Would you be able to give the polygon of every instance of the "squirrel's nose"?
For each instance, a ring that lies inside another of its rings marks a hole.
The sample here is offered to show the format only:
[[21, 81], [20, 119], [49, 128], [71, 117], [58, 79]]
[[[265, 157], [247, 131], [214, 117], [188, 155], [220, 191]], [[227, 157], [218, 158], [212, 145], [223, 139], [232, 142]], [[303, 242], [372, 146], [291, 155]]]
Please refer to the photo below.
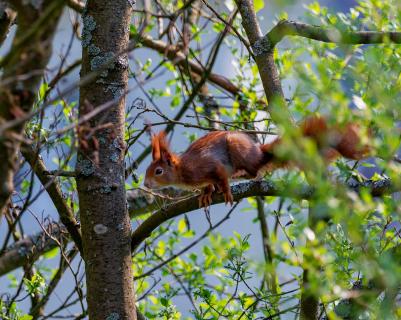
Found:
[[145, 180], [144, 183], [145, 187], [151, 189], [151, 183], [147, 180]]

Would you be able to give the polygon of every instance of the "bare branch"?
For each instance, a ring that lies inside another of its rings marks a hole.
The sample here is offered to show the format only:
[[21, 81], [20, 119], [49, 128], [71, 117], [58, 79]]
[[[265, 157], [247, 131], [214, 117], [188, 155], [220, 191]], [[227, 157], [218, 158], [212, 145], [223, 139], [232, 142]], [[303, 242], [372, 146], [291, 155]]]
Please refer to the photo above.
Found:
[[[34, 261], [42, 255], [57, 246], [56, 242], [49, 238], [42, 232], [35, 236], [25, 238], [7, 248], [4, 254], [0, 256], [0, 276], [8, 272], [24, 265], [30, 261]], [[306, 185], [298, 185], [290, 187], [285, 185], [278, 187], [276, 182], [259, 181], [249, 181], [232, 187], [233, 194], [236, 201], [251, 196], [280, 196], [293, 197], [303, 199], [308, 199], [312, 194], [312, 190]], [[194, 210], [198, 208], [198, 204], [197, 195], [177, 202], [172, 199], [168, 199], [165, 203], [165, 207], [154, 214], [141, 225], [133, 234], [133, 244], [136, 247], [150, 235], [159, 225], [168, 220], [184, 213]], [[150, 212], [160, 207], [160, 203], [157, 199], [157, 195], [153, 195], [140, 190], [127, 191], [127, 199], [129, 207], [129, 212], [131, 217]], [[368, 181], [364, 183], [351, 183], [347, 186], [358, 193], [362, 188], [369, 188], [373, 196], [378, 196], [393, 192], [397, 189], [391, 185], [390, 180], [385, 179], [377, 181]], [[57, 225], [50, 230], [52, 236], [57, 238], [59, 233], [67, 233], [66, 229]], [[219, 195], [215, 195], [213, 199], [215, 204], [223, 202], [223, 198]], [[45, 239], [46, 241], [37, 246], [32, 239]], [[20, 255], [19, 252], [30, 252], [29, 255]], [[170, 189], [170, 194], [176, 193], [176, 189]]]
[[13, 23], [16, 17], [16, 12], [9, 7], [8, 6], [6, 1], [0, 1], [0, 46], [6, 38], [10, 27]]
[[46, 174], [47, 169], [43, 161], [31, 146], [25, 146], [21, 150], [21, 152], [24, 157], [29, 163], [37, 176], [48, 193], [52, 201], [58, 212], [61, 221], [66, 227], [78, 249], [82, 253], [82, 240], [79, 225], [74, 216], [72, 209], [67, 204], [60, 187], [55, 178]]
[[269, 102], [268, 111], [275, 122], [280, 123], [290, 121], [291, 118], [287, 108], [279, 75], [274, 59], [273, 48], [265, 45], [265, 40], [262, 33], [257, 19], [252, 0], [235, 0], [242, 17], [242, 23], [252, 48], [256, 63], [258, 67], [260, 76], [268, 102]]
[[[173, 45], [168, 45], [164, 42], [160, 40], [156, 40], [151, 37], [146, 35], [137, 40], [146, 47], [154, 50], [164, 55], [168, 58], [175, 64], [182, 66], [184, 70], [189, 67], [190, 71], [191, 71], [201, 76], [206, 72], [205, 68], [196, 62], [188, 58], [180, 49], [180, 48]], [[213, 83], [225, 90], [233, 94], [237, 94], [240, 92], [240, 88], [239, 88], [228, 79], [221, 75], [210, 72], [207, 80]]]
[[47, 176], [54, 176], [71, 177], [76, 177], [77, 175], [78, 174], [74, 171], [58, 170], [52, 170], [50, 171], [44, 171], [43, 174]]
[[82, 13], [84, 9], [85, 4], [82, 1], [78, 0], [66, 0], [67, 6], [76, 11], [80, 13]]
[[44, 231], [34, 235], [23, 239], [15, 243], [6, 250], [5, 253], [0, 256], [0, 276], [1, 276], [17, 268], [34, 262], [43, 254], [58, 246], [54, 239], [62, 237], [62, 234], [66, 232], [66, 229], [56, 224], [52, 224], [47, 227], [48, 232], [53, 236], [49, 238]]
[[268, 46], [274, 47], [278, 43], [286, 36], [298, 36], [323, 42], [343, 44], [369, 44], [392, 43], [401, 44], [401, 32], [367, 31], [355, 31], [341, 30], [334, 28], [306, 24], [294, 21], [285, 20], [281, 20], [264, 37]]
[[[31, 307], [30, 313], [33, 317], [33, 319], [37, 319], [39, 315], [44, 315], [40, 313], [42, 313], [45, 306], [48, 302], [52, 294], [61, 280], [63, 275], [70, 263], [65, 260], [64, 257], [65, 255], [61, 255], [59, 266], [54, 276], [51, 280], [47, 288], [46, 293], [40, 300], [37, 304]], [[68, 261], [72, 261], [79, 251], [75, 248], [69, 252], [67, 257]]]
[[[41, 232], [36, 235], [25, 238], [9, 246], [4, 253], [0, 255], [0, 276], [5, 274], [15, 269], [23, 266], [30, 262], [33, 262], [42, 255], [56, 247], [57, 247], [57, 244], [52, 238], [58, 238], [61, 233], [68, 237], [68, 232], [66, 228], [55, 223], [54, 225], [49, 231], [52, 237], [51, 239], [43, 232]], [[158, 205], [156, 196], [140, 190], [127, 191], [127, 200], [131, 217], [135, 215], [143, 214], [155, 210], [159, 207]], [[39, 238], [42, 242], [37, 242]], [[174, 200], [168, 200], [171, 202]]]
[[[49, 1], [43, 1], [43, 8], [37, 10], [31, 6], [23, 6], [18, 13], [20, 17], [16, 34], [13, 40], [12, 48], [5, 58], [0, 62], [3, 66], [2, 80], [9, 78], [16, 79], [20, 76], [30, 74], [35, 71], [35, 74], [23, 80], [11, 82], [0, 87], [0, 123], [6, 123], [20, 119], [31, 110], [46, 66], [50, 58], [52, 50], [52, 41], [57, 24], [62, 12], [63, 6], [57, 1]], [[16, 156], [21, 143], [13, 138], [22, 134], [25, 121], [22, 121], [20, 126], [11, 128], [2, 132], [2, 139], [0, 143], [0, 217], [10, 196], [14, 189], [13, 181], [14, 173], [17, 168], [17, 163]], [[13, 5], [17, 4], [16, 0]]]
[[[302, 199], [309, 199], [313, 193], [313, 189], [305, 184], [291, 185], [281, 182], [280, 184], [270, 181], [250, 181], [237, 184], [231, 187], [231, 191], [235, 201], [252, 196], [275, 196], [288, 197]], [[133, 252], [146, 238], [148, 238], [154, 230], [167, 220], [188, 212], [198, 209], [198, 200], [196, 196], [184, 200], [169, 204], [153, 214], [146, 220], [133, 232], [131, 246]], [[379, 196], [388, 193], [393, 192], [394, 188], [391, 184], [389, 178], [377, 181], [367, 181], [360, 184], [352, 182], [347, 186], [357, 192], [364, 188], [368, 188], [373, 196]], [[213, 193], [213, 204], [224, 203], [224, 198], [222, 194]]]

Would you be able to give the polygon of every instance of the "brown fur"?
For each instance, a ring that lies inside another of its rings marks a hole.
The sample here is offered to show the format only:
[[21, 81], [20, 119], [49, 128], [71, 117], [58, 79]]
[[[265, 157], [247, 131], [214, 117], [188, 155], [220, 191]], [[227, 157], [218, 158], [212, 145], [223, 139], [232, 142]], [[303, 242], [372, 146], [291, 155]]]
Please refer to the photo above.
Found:
[[[257, 145], [247, 134], [237, 131], [215, 131], [209, 133], [192, 143], [184, 153], [180, 156], [171, 152], [164, 131], [152, 136], [152, 153], [153, 161], [146, 171], [145, 186], [152, 188], [174, 185], [183, 188], [194, 189], [199, 188], [203, 190], [199, 200], [200, 206], [208, 207], [211, 203], [211, 195], [216, 189], [224, 194], [225, 202], [233, 204], [233, 199], [228, 182], [230, 178], [238, 177], [255, 178], [264, 171], [269, 171], [282, 167], [288, 166], [289, 162], [278, 159], [275, 155], [275, 148], [283, 141], [279, 138], [269, 144]], [[328, 162], [341, 155], [351, 159], [359, 159], [366, 155], [368, 148], [361, 145], [359, 131], [356, 125], [348, 125], [343, 128], [328, 128], [324, 118], [318, 117], [313, 117], [306, 120], [301, 126], [303, 135], [314, 140]]]
[[303, 123], [301, 127], [304, 136], [309, 137], [316, 141], [318, 148], [322, 151], [323, 155], [327, 161], [332, 161], [340, 155], [348, 159], [359, 160], [365, 157], [369, 154], [370, 150], [369, 146], [361, 144], [361, 128], [356, 124], [349, 123], [342, 127], [340, 126], [328, 127], [326, 121], [323, 117], [315, 116], [309, 118], [305, 121]]

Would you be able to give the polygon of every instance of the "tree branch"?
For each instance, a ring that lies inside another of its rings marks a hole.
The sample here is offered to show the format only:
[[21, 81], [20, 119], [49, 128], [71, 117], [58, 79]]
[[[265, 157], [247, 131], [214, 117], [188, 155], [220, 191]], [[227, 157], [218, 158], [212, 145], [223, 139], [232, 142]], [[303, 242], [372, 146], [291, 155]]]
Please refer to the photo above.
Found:
[[268, 265], [272, 267], [271, 271], [266, 271], [265, 276], [266, 283], [268, 288], [273, 294], [277, 294], [277, 288], [278, 288], [276, 271], [273, 264], [274, 252], [272, 246], [269, 244], [271, 243], [269, 234], [269, 230], [265, 212], [264, 207], [265, 203], [263, 197], [256, 197], [257, 209], [258, 220], [259, 220], [262, 238], [262, 243], [264, 256], [266, 265]]
[[[58, 245], [42, 232], [37, 235], [25, 238], [13, 244], [7, 248], [4, 254], [0, 256], [0, 276], [26, 264], [29, 261], [34, 261], [42, 255]], [[313, 192], [311, 188], [304, 184], [291, 185], [283, 184], [279, 188], [277, 182], [273, 181], [248, 181], [232, 187], [233, 194], [236, 201], [251, 196], [283, 196], [302, 199], [309, 199]], [[132, 244], [136, 247], [143, 241], [160, 225], [166, 221], [179, 215], [197, 209], [198, 207], [197, 195], [190, 198], [176, 202], [172, 199], [167, 201], [166, 207], [158, 211], [137, 228], [133, 234], [132, 240]], [[156, 200], [156, 196], [140, 190], [127, 191], [127, 199], [131, 217], [153, 211], [161, 206]], [[368, 188], [373, 196], [378, 196], [394, 192], [398, 189], [391, 185], [390, 180], [386, 179], [377, 181], [368, 181], [364, 183], [351, 183], [347, 186], [357, 193], [363, 188]], [[51, 235], [57, 237], [58, 234], [67, 232], [66, 228], [57, 225], [50, 230]], [[219, 195], [214, 195], [213, 199], [215, 204], [224, 202], [223, 198]], [[45, 239], [45, 241], [39, 245], [35, 244], [31, 239]], [[29, 255], [20, 255], [20, 252], [30, 252]]]
[[[313, 189], [305, 184], [298, 184], [296, 185], [283, 182], [278, 183], [271, 181], [248, 181], [232, 186], [231, 191], [235, 201], [240, 201], [241, 199], [253, 196], [274, 196], [289, 197], [299, 199], [309, 199], [313, 194]], [[169, 204], [163, 208], [154, 213], [147, 219], [132, 233], [131, 251], [135, 251], [142, 242], [151, 235], [153, 231], [166, 221], [185, 213], [198, 209], [198, 196], [193, 197]], [[364, 188], [368, 188], [373, 196], [379, 196], [388, 193], [394, 192], [394, 188], [389, 179], [384, 179], [377, 181], [368, 181], [360, 184], [352, 182], [348, 184], [348, 188], [357, 192]], [[224, 199], [222, 194], [213, 193], [213, 204], [223, 203]]]
[[13, 23], [16, 17], [16, 12], [9, 7], [6, 1], [0, 1], [0, 45], [3, 43], [7, 36], [10, 27]]
[[45, 232], [40, 232], [35, 235], [27, 237], [15, 243], [6, 249], [5, 253], [0, 256], [0, 276], [1, 276], [17, 268], [34, 262], [43, 254], [58, 246], [54, 239], [60, 239], [65, 232], [66, 234], [66, 229], [56, 224], [51, 224], [46, 228], [48, 232], [53, 237], [49, 238]]
[[82, 13], [84, 9], [85, 5], [82, 1], [78, 0], [66, 0], [66, 2], [67, 6], [76, 11], [80, 13]]
[[[303, 261], [302, 265], [303, 269], [303, 275], [301, 288], [300, 307], [300, 320], [318, 320], [319, 303], [319, 299], [316, 295], [311, 289], [312, 285], [312, 275], [319, 274], [320, 270], [316, 270], [313, 266], [314, 266], [314, 259], [312, 254], [308, 251], [303, 253]], [[318, 219], [319, 212], [318, 211], [316, 205], [313, 200], [309, 202], [309, 209], [308, 224], [311, 229], [315, 230]], [[313, 241], [307, 238], [305, 246], [312, 251], [314, 250], [314, 246]], [[318, 276], [315, 276], [314, 279], [318, 278]]]
[[[163, 41], [154, 39], [147, 35], [145, 35], [140, 38], [136, 40], [146, 47], [154, 50], [165, 56], [175, 64], [177, 64], [183, 67], [183, 70], [189, 68], [189, 70], [201, 76], [206, 72], [205, 68], [198, 63], [194, 61], [189, 59], [179, 48], [173, 45], [168, 45]], [[211, 72], [208, 77], [208, 81], [213, 83], [225, 90], [235, 95], [239, 93], [240, 89], [228, 79], [222, 75], [216, 74]]]
[[269, 105], [267, 110], [270, 114], [273, 120], [277, 123], [285, 123], [291, 120], [284, 97], [283, 91], [278, 71], [274, 59], [273, 47], [267, 43], [262, 33], [257, 19], [252, 0], [235, 0], [242, 17], [242, 23], [253, 51], [253, 52], [260, 76]]
[[[31, 110], [47, 64], [51, 56], [52, 50], [52, 40], [64, 6], [58, 1], [47, 0], [42, 3], [38, 10], [29, 5], [22, 6], [18, 12], [19, 20], [18, 26], [11, 49], [1, 62], [3, 69], [1, 80], [13, 80], [0, 87], [0, 123], [6, 123], [23, 118], [25, 114]], [[0, 216], [5, 208], [9, 198], [14, 189], [13, 179], [18, 163], [16, 156], [21, 142], [14, 138], [22, 134], [25, 121], [21, 121], [21, 125], [3, 131], [0, 144]], [[23, 80], [15, 81], [20, 76], [31, 75]], [[16, 0], [12, 5], [18, 5]]]
[[82, 240], [79, 225], [75, 218], [73, 211], [67, 204], [60, 187], [55, 178], [46, 174], [47, 169], [43, 161], [31, 146], [25, 145], [21, 150], [21, 152], [24, 157], [31, 166], [37, 176], [48, 193], [59, 214], [61, 222], [65, 225], [74, 242], [82, 255]]
[[[40, 232], [36, 235], [27, 237], [11, 245], [6, 249], [4, 254], [0, 255], [0, 276], [25, 265], [29, 262], [33, 262], [42, 255], [56, 247], [57, 247], [57, 243], [50, 238], [44, 233], [44, 232]], [[141, 190], [133, 190], [127, 192], [128, 209], [131, 217], [156, 210], [159, 206], [157, 203], [157, 196], [145, 192]], [[60, 232], [68, 236], [68, 232], [65, 227], [54, 223], [54, 227], [49, 230], [49, 233], [57, 239]], [[31, 239], [43, 239], [41, 243], [37, 244]], [[173, 202], [173, 200], [169, 200], [169, 202]]]
[[[132, 49], [134, 45], [135, 47], [137, 42], [141, 43], [143, 46], [154, 50], [164, 55], [172, 61], [173, 63], [178, 64], [183, 67], [188, 67], [193, 72], [201, 76], [205, 73], [205, 68], [193, 60], [189, 60], [187, 56], [181, 50], [181, 48], [173, 45], [169, 45], [164, 42], [160, 40], [154, 39], [148, 35], [143, 35], [136, 38], [134, 42], [130, 44], [130, 49]], [[236, 94], [240, 93], [240, 89], [228, 79], [224, 76], [213, 73], [210, 73], [207, 80], [213, 83], [225, 90], [235, 95]], [[70, 7], [80, 13], [83, 13], [84, 5], [80, 1], [74, 0], [68, 0], [67, 3]]]
[[367, 31], [343, 31], [335, 28], [312, 25], [307, 24], [294, 21], [285, 20], [281, 20], [265, 36], [264, 38], [267, 44], [272, 48], [278, 44], [285, 36], [297, 36], [319, 41], [323, 42], [343, 44], [368, 44], [393, 43], [401, 44], [401, 32]]

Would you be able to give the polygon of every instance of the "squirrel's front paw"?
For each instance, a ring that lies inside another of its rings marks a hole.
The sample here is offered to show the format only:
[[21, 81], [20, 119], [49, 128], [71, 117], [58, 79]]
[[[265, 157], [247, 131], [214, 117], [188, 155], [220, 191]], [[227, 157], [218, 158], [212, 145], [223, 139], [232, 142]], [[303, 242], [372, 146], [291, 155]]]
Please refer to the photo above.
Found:
[[214, 186], [213, 185], [209, 185], [203, 189], [201, 194], [198, 199], [200, 208], [204, 207], [205, 208], [209, 207], [212, 203], [212, 195], [215, 190]]
[[212, 194], [201, 194], [198, 198], [199, 208], [205, 207], [203, 208], [205, 208], [209, 207], [212, 203]]

